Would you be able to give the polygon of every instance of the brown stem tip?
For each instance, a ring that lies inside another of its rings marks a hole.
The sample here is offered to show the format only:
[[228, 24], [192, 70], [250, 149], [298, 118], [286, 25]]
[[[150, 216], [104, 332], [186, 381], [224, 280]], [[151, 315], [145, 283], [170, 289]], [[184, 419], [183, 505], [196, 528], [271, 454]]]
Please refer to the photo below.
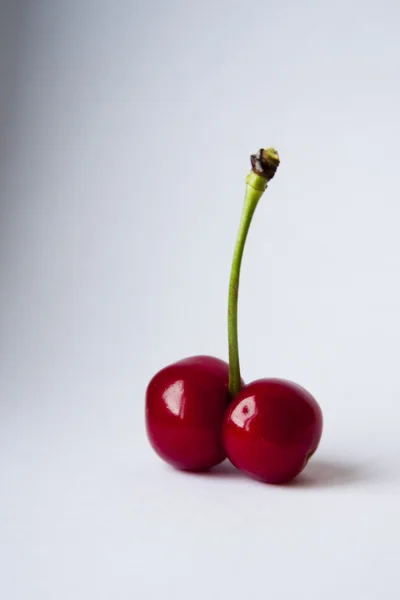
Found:
[[269, 181], [273, 178], [277, 169], [279, 165], [280, 161], [278, 153], [275, 149], [271, 147], [266, 149], [260, 149], [255, 155], [251, 155], [251, 164], [253, 172], [258, 175], [263, 177]]

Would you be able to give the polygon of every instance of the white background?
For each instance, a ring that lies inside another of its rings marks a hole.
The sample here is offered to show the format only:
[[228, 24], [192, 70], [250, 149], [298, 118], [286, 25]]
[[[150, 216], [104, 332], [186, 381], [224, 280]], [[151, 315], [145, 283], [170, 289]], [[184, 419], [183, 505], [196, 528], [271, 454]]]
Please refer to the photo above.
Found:
[[[1, 7], [0, 296], [0, 596], [6, 600], [257, 599], [392, 600], [399, 598], [400, 384], [400, 197], [399, 193], [400, 11], [396, 2], [301, 0], [186, 1], [16, 0]], [[144, 395], [147, 382], [160, 367], [187, 355], [209, 353], [226, 359], [226, 300], [230, 263], [252, 151], [274, 144], [281, 154], [282, 165], [258, 208], [245, 253], [240, 298], [240, 334], [243, 375], [247, 381], [264, 376], [282, 376], [299, 382], [316, 396], [324, 410], [325, 433], [318, 453], [296, 485], [275, 488], [252, 482], [224, 466], [209, 476], [184, 475], [165, 467], [149, 448], [144, 434]]]

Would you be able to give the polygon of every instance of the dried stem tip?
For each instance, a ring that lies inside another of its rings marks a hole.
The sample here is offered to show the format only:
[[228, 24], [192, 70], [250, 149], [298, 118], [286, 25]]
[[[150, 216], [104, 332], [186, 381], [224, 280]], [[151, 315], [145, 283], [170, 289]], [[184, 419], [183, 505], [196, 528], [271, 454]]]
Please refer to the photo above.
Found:
[[251, 163], [253, 172], [257, 175], [264, 177], [268, 181], [272, 179], [279, 165], [280, 161], [278, 153], [275, 149], [270, 147], [266, 149], [260, 149], [255, 155], [251, 155]]

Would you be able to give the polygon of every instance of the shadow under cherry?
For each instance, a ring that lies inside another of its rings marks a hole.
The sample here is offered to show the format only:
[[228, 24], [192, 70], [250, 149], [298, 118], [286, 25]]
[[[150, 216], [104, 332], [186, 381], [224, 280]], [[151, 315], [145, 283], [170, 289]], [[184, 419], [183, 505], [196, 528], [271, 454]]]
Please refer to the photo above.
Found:
[[335, 459], [320, 459], [316, 457], [311, 459], [303, 472], [295, 479], [285, 485], [289, 487], [302, 488], [317, 488], [346, 487], [350, 487], [364, 483], [370, 482], [376, 479], [376, 474], [370, 466], [366, 464]]
[[378, 473], [374, 470], [370, 464], [341, 459], [313, 457], [304, 470], [296, 479], [284, 484], [269, 484], [263, 483], [249, 477], [232, 465], [229, 460], [226, 460], [210, 470], [184, 473], [196, 477], [201, 477], [215, 479], [241, 479], [262, 486], [278, 488], [300, 489], [307, 488], [321, 488], [352, 487], [376, 481], [379, 477]]

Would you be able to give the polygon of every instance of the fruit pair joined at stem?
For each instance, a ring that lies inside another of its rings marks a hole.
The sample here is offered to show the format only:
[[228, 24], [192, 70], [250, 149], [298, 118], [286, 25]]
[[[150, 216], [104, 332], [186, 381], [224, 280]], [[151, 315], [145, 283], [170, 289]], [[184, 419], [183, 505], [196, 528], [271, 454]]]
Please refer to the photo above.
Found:
[[146, 394], [146, 427], [150, 443], [162, 459], [178, 468], [194, 471], [210, 469], [228, 457], [236, 467], [256, 478], [269, 483], [283, 483], [294, 478], [303, 470], [309, 458], [317, 449], [322, 433], [322, 413], [315, 399], [304, 389], [290, 381], [274, 379], [262, 379], [245, 386], [241, 378], [238, 344], [238, 294], [242, 256], [251, 221], [258, 203], [279, 165], [279, 155], [272, 147], [251, 156], [252, 169], [246, 179], [246, 195], [233, 258], [229, 288], [228, 319], [229, 364], [215, 357], [201, 356], [187, 358], [162, 369], [150, 381]]

